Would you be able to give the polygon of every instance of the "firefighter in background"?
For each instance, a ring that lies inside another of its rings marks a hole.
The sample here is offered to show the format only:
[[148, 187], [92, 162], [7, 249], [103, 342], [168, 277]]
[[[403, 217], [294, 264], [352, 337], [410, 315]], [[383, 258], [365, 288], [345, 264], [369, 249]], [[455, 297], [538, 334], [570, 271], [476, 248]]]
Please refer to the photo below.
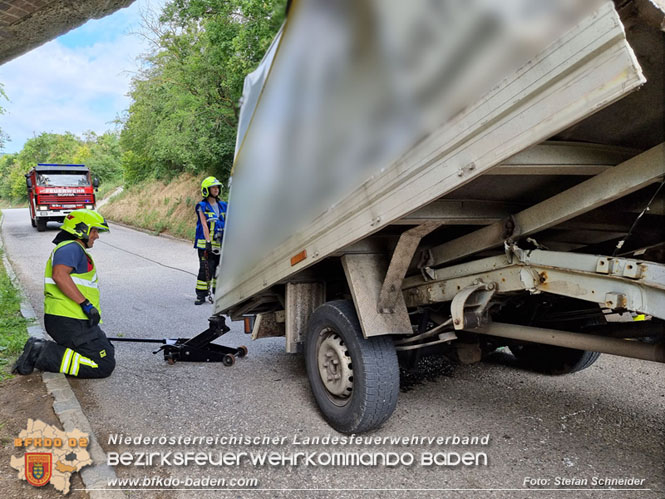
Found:
[[212, 302], [211, 290], [214, 296], [216, 285], [216, 272], [220, 259], [220, 252], [225, 222], [227, 203], [219, 199], [222, 183], [213, 176], [209, 176], [202, 181], [201, 193], [204, 199], [196, 205], [197, 223], [194, 247], [198, 250], [199, 266], [196, 288], [196, 305], [204, 304], [207, 296], [211, 296], [210, 301]]
[[47, 262], [44, 277], [44, 320], [46, 331], [55, 341], [42, 340], [31, 337], [26, 343], [22, 354], [14, 365], [14, 373], [31, 374], [34, 368], [83, 378], [101, 378], [109, 376], [115, 368], [114, 349], [99, 325], [101, 321], [97, 272], [93, 259], [86, 250], [92, 248], [100, 232], [110, 231], [103, 216], [92, 210], [74, 210], [65, 218], [60, 231], [53, 241], [56, 245]]

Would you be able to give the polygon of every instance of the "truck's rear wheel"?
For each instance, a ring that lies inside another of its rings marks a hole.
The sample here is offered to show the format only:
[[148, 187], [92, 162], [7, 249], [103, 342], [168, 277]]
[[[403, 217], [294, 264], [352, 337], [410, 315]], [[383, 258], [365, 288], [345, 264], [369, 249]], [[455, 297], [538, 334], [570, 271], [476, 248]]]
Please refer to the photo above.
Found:
[[532, 370], [546, 374], [555, 375], [559, 375], [568, 374], [580, 371], [589, 367], [598, 359], [601, 353], [554, 346], [529, 343], [530, 344], [513, 345], [509, 347], [511, 351], [519, 361]]
[[37, 219], [36, 223], [37, 229], [39, 232], [43, 232], [46, 231], [47, 225], [47, 220], [40, 218], [41, 219]]
[[305, 353], [307, 372], [314, 396], [323, 415], [332, 427], [343, 433], [358, 433], [377, 428], [390, 417], [396, 406], [399, 389], [399, 369], [397, 357], [392, 340], [387, 337], [376, 337], [365, 340], [352, 302], [340, 300], [326, 303], [315, 310], [308, 323]]

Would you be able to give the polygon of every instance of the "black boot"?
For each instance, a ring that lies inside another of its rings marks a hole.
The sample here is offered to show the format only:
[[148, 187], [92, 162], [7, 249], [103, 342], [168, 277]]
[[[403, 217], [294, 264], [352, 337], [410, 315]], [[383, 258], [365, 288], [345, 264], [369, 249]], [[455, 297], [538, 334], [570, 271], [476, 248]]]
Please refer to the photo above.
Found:
[[32, 374], [37, 359], [43, 347], [44, 341], [31, 336], [24, 346], [23, 352], [16, 362], [12, 370], [12, 373], [24, 375]]
[[201, 297], [202, 296], [197, 296], [197, 298], [195, 302], [195, 305], [200, 305], [204, 303], [205, 303], [205, 296]]

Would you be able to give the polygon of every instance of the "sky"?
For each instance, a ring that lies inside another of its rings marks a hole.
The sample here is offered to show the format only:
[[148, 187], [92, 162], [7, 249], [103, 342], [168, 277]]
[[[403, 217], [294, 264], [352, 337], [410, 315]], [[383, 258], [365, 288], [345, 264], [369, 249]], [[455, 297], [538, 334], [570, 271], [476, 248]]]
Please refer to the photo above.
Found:
[[43, 132], [62, 133], [69, 131], [79, 136], [90, 130], [100, 134], [115, 127], [112, 120], [129, 107], [130, 100], [128, 96], [130, 80], [139, 68], [138, 56], [147, 51], [148, 42], [136, 33], [141, 28], [141, 13], [149, 10], [159, 12], [167, 0], [136, 0], [132, 5], [102, 19], [89, 21], [84, 25], [0, 66], [0, 81], [9, 100], [2, 99], [0, 104], [7, 112], [0, 116], [0, 127], [10, 138], [1, 153], [12, 153], [20, 151], [27, 140]]

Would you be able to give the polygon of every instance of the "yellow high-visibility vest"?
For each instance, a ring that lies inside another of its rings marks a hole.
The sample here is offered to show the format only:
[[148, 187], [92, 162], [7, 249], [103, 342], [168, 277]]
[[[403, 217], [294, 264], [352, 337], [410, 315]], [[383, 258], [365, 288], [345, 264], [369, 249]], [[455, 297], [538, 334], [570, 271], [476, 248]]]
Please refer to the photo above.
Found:
[[[64, 294], [58, 287], [52, 277], [52, 261], [54, 253], [60, 248], [68, 244], [79, 244], [75, 241], [64, 241], [57, 245], [51, 254], [46, 265], [44, 277], [44, 293], [45, 297], [44, 306], [44, 310], [45, 314], [55, 315], [84, 320], [88, 318], [79, 305]], [[84, 273], [71, 273], [70, 276], [78, 289], [91, 304], [101, 312], [99, 301], [99, 297], [98, 280], [94, 263], [92, 257], [84, 250], [85, 253], [92, 265], [92, 270]]]

